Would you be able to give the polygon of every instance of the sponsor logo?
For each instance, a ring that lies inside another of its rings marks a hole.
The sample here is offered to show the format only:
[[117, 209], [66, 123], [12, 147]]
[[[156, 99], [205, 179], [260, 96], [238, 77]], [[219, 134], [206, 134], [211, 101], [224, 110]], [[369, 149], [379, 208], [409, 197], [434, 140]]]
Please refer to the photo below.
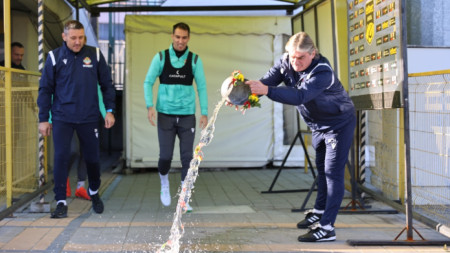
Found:
[[178, 69], [175, 74], [169, 74], [169, 78], [185, 79], [186, 77], [186, 75], [180, 74]]
[[91, 59], [89, 57], [85, 57], [83, 60], [83, 67], [87, 68], [91, 68], [93, 67]]
[[334, 138], [329, 139], [327, 140], [329, 144], [331, 144], [332, 149], [334, 150], [336, 148], [337, 144], [337, 140]]

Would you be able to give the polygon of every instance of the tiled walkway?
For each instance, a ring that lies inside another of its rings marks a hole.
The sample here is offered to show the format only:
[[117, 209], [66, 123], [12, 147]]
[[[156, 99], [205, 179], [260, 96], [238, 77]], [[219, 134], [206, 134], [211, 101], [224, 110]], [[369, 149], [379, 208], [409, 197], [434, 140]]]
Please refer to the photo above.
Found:
[[[296, 224], [304, 215], [290, 210], [300, 207], [306, 196], [305, 192], [261, 194], [261, 191], [267, 191], [277, 171], [268, 169], [262, 170], [251, 170], [201, 170], [195, 184], [191, 205], [195, 211], [182, 216], [185, 227], [185, 233], [181, 240], [181, 252], [369, 252], [450, 252], [444, 245], [434, 246], [350, 246], [346, 240], [393, 240], [405, 226], [405, 216], [401, 214], [339, 214], [336, 224], [337, 240], [333, 242], [311, 243], [299, 243], [296, 238], [307, 231], [297, 229]], [[78, 199], [69, 199], [69, 217], [64, 219], [50, 219], [48, 213], [31, 213], [26, 209], [16, 213], [14, 217], [0, 221], [0, 252], [155, 252], [168, 240], [175, 210], [176, 197], [181, 175], [177, 172], [170, 173], [171, 192], [174, 197], [171, 207], [163, 207], [159, 200], [159, 175], [154, 171], [118, 175], [107, 171], [102, 174], [102, 197], [105, 203], [105, 212], [100, 215], [93, 212], [89, 201]], [[281, 174], [273, 190], [283, 190], [303, 188], [309, 188], [313, 178], [299, 169], [285, 169]], [[414, 220], [414, 227], [428, 240], [450, 240], [432, 229]], [[372, 209], [392, 209], [372, 200]], [[307, 203], [307, 208], [312, 208], [315, 194]], [[342, 202], [344, 206], [351, 200], [347, 198]], [[46, 196], [50, 201], [53, 197], [50, 193]], [[398, 240], [405, 240], [404, 234]]]

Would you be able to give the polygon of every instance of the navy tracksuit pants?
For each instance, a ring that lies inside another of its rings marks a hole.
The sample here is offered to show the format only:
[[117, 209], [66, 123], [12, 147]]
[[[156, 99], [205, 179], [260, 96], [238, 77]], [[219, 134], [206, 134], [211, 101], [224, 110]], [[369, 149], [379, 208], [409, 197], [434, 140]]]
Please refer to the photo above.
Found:
[[320, 221], [321, 225], [334, 225], [344, 194], [344, 182], [345, 166], [348, 159], [349, 152], [353, 139], [356, 122], [356, 118], [353, 116], [351, 121], [339, 129], [322, 132], [316, 131], [312, 133], [312, 145], [316, 152], [316, 165], [318, 173], [317, 184], [317, 196], [314, 208], [317, 210], [325, 210]]
[[71, 143], [73, 138], [74, 132], [76, 132], [80, 142], [80, 148], [86, 163], [89, 187], [92, 191], [98, 191], [101, 182], [100, 177], [100, 168], [99, 157], [100, 151], [98, 135], [98, 122], [76, 124], [59, 121], [52, 121], [53, 128], [54, 156], [54, 167], [53, 171], [54, 177], [54, 186], [55, 200], [66, 200], [66, 185], [68, 174], [69, 165], [71, 153]]
[[158, 169], [160, 174], [165, 176], [169, 172], [173, 156], [176, 135], [179, 139], [180, 155], [182, 166], [181, 180], [184, 181], [190, 166], [193, 155], [193, 149], [195, 134], [195, 128], [196, 120], [195, 115], [171, 115], [160, 113], [158, 113], [158, 120], [157, 120], [160, 155], [158, 163]]
[[87, 176], [87, 171], [83, 156], [80, 147], [80, 143], [78, 138], [79, 137], [74, 134], [72, 139], [71, 146], [69, 168], [69, 175], [71, 167], [75, 164], [76, 165], [77, 173], [77, 182], [83, 182], [86, 180]]

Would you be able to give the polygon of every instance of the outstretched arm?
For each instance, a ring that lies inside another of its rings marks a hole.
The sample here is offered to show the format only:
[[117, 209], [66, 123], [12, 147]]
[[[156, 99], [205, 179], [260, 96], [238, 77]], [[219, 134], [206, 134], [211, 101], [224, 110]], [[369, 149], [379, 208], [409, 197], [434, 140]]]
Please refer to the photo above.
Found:
[[261, 81], [257, 80], [249, 80], [245, 82], [246, 85], [247, 83], [250, 87], [252, 94], [261, 95], [267, 95], [268, 93], [268, 86], [264, 85]]

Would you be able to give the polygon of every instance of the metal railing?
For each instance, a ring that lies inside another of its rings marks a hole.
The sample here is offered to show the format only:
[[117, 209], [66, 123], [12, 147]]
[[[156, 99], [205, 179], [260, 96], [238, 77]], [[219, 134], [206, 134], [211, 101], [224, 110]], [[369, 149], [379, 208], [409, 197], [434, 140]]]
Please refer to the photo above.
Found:
[[[2, 68], [0, 68], [0, 207], [0, 211], [16, 202], [26, 193], [35, 192], [39, 188], [38, 179], [38, 109], [36, 103], [38, 92], [40, 74], [34, 72]], [[9, 87], [7, 86], [5, 75], [8, 71], [11, 71], [11, 83]]]
[[124, 83], [125, 79], [124, 77], [125, 69], [125, 41], [121, 40], [116, 40], [114, 45], [113, 54], [111, 55], [112, 59], [109, 58], [108, 50], [110, 46], [109, 41], [103, 40], [99, 40], [99, 47], [107, 62], [110, 63], [113, 84], [117, 90], [123, 90]]

